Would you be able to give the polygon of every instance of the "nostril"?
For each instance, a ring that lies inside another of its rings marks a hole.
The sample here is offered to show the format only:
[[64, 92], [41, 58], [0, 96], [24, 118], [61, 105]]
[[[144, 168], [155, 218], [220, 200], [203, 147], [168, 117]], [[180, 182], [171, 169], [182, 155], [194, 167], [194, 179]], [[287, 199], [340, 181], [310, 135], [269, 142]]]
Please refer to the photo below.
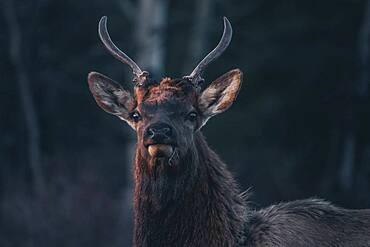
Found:
[[172, 138], [173, 131], [171, 127], [167, 124], [162, 124], [162, 123], [160, 124], [154, 124], [148, 127], [145, 134], [146, 136], [146, 138], [154, 139], [158, 141], [164, 140], [167, 138]]
[[162, 130], [164, 134], [169, 134], [170, 135], [171, 133], [171, 129], [167, 127], [163, 128]]
[[149, 137], [153, 137], [155, 134], [155, 129], [151, 128], [150, 127], [147, 131], [147, 133]]

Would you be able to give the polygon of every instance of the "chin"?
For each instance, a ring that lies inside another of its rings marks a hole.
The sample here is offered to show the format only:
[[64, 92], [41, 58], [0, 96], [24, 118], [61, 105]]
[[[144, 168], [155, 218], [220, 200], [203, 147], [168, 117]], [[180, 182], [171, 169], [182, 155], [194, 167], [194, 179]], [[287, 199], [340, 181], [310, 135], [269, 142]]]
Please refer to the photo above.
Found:
[[155, 144], [151, 145], [148, 145], [145, 149], [145, 155], [148, 159], [148, 163], [150, 170], [161, 170], [168, 171], [175, 170], [177, 169], [179, 165], [180, 159], [179, 149], [173, 146], [164, 144]]
[[142, 165], [140, 169], [143, 183], [142, 190], [151, 195], [150, 200], [154, 209], [159, 211], [163, 209], [172, 202], [177, 202], [183, 198], [185, 193], [191, 191], [192, 186], [195, 182], [193, 179], [198, 170], [191, 164], [194, 164], [194, 158], [191, 151], [185, 151], [185, 153], [181, 153], [182, 149], [174, 148], [170, 156], [151, 156], [147, 147], [143, 146], [142, 147], [138, 155], [139, 161]]

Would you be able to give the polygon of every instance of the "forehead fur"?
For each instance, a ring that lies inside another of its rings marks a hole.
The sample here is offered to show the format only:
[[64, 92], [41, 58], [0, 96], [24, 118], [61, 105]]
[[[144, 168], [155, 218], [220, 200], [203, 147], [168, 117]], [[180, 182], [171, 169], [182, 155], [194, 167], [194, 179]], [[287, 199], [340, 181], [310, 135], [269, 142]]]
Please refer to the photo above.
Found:
[[159, 84], [155, 84], [149, 87], [142, 101], [149, 103], [159, 103], [172, 100], [191, 100], [195, 98], [196, 91], [191, 83], [186, 80], [180, 79], [172, 79], [167, 77], [163, 79]]

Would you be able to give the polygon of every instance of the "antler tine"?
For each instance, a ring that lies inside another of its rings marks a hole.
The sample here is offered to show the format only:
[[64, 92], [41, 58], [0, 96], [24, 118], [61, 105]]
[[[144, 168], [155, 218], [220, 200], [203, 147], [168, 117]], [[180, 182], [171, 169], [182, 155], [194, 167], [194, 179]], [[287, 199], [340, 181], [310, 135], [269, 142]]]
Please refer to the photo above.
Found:
[[185, 76], [184, 78], [190, 80], [196, 86], [198, 86], [198, 83], [203, 80], [201, 76], [202, 73], [206, 66], [208, 65], [222, 54], [230, 44], [232, 36], [232, 29], [231, 25], [229, 21], [226, 17], [223, 17], [224, 25], [223, 35], [222, 35], [221, 39], [216, 47], [205, 57], [203, 59], [196, 67], [189, 76]]
[[98, 31], [100, 38], [102, 42], [106, 48], [115, 58], [131, 67], [133, 71], [133, 74], [138, 78], [139, 78], [144, 75], [148, 75], [148, 72], [144, 71], [142, 71], [138, 65], [127, 55], [116, 46], [111, 39], [108, 32], [107, 27], [107, 18], [108, 17], [104, 16], [100, 19], [99, 24]]

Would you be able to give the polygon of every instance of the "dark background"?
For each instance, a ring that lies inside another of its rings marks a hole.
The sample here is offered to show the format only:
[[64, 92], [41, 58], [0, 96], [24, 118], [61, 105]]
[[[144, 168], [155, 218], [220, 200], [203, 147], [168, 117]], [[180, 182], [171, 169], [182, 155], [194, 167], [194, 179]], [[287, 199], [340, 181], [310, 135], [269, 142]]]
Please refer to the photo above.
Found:
[[1, 0], [0, 5], [0, 202], [0, 246], [129, 246], [131, 235], [131, 161], [135, 138], [132, 129], [117, 118], [103, 112], [95, 103], [88, 89], [86, 79], [88, 71], [95, 70], [105, 74], [127, 86], [130, 82], [130, 69], [110, 56], [97, 37], [97, 24], [101, 16], [108, 15], [108, 27], [114, 41], [143, 67], [156, 75], [178, 77], [190, 72], [199, 60], [217, 44], [222, 32], [222, 16], [227, 16], [233, 25], [234, 37], [229, 49], [206, 70], [205, 77], [208, 83], [223, 73], [238, 66], [244, 73], [244, 83], [237, 101], [227, 112], [212, 119], [203, 130], [210, 144], [229, 166], [244, 190], [251, 187], [253, 204], [256, 208], [277, 202], [312, 197], [325, 198], [340, 206], [355, 208], [370, 208], [370, 136], [369, 63], [370, 1], [350, 0], [325, 0], [287, 1], [279, 0], [233, 1], [209, 0], [185, 1], [177, 0], [103, 1]]

